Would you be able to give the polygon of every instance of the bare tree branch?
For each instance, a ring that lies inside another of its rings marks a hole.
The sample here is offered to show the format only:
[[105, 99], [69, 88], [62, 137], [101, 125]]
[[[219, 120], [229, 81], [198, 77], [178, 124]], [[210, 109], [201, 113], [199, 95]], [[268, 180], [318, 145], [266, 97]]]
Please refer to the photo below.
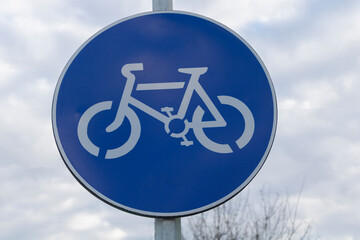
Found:
[[191, 240], [289, 240], [298, 239], [302, 240], [319, 239], [319, 238], [311, 238], [312, 224], [298, 218], [298, 208], [300, 201], [303, 185], [302, 185], [294, 205], [291, 202], [288, 195], [284, 196], [277, 194], [273, 194], [270, 187], [264, 185], [260, 192], [260, 199], [256, 205], [250, 203], [248, 194], [242, 196], [233, 201], [228, 202], [210, 211], [189, 218], [188, 223], [188, 231], [184, 239]]

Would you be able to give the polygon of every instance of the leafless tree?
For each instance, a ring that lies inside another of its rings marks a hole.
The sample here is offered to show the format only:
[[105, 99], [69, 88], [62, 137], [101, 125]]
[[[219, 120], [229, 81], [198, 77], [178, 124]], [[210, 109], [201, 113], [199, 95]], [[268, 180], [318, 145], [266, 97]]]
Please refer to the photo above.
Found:
[[299, 194], [295, 203], [291, 202], [288, 196], [281, 196], [278, 194], [272, 194], [269, 187], [264, 187], [260, 192], [259, 200], [252, 202], [249, 199], [249, 195], [238, 197], [210, 211], [188, 218], [187, 225], [187, 230], [184, 239], [193, 240], [300, 240], [319, 239], [316, 237], [312, 237], [311, 231], [312, 227], [312, 223], [299, 219], [297, 215], [300, 197], [301, 194]]

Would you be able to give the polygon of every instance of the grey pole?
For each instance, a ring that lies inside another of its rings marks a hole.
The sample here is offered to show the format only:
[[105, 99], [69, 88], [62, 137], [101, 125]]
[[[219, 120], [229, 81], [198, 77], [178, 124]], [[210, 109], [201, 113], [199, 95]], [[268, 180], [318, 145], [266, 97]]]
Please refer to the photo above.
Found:
[[[179, 218], [155, 218], [155, 240], [181, 240], [181, 219]], [[153, 11], [172, 11], [173, 9], [173, 4], [172, 0], [152, 0], [153, 6]]]
[[173, 4], [172, 0], [152, 0], [153, 4], [153, 11], [169, 11], [173, 10]]
[[164, 218], [156, 218], [155, 221], [155, 240], [181, 240], [181, 219], [179, 218], [166, 219]]

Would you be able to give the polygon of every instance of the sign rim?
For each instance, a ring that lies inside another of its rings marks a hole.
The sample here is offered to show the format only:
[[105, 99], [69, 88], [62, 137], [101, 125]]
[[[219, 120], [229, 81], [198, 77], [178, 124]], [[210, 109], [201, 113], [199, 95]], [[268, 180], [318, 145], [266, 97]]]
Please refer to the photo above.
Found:
[[[68, 61], [61, 73], [55, 88], [52, 104], [52, 113], [51, 113], [53, 133], [57, 147], [66, 166], [74, 177], [86, 190], [99, 199], [108, 204], [118, 209], [137, 215], [148, 217], [162, 217], [166, 218], [187, 216], [197, 214], [214, 208], [224, 203], [232, 198], [242, 191], [254, 178], [263, 166], [269, 154], [273, 144], [277, 127], [278, 113], [276, 95], [272, 80], [262, 60], [256, 52], [241, 36], [231, 29], [223, 24], [212, 19], [195, 13], [174, 10], [173, 11], [144, 12], [126, 17], [112, 23], [103, 28], [94, 34], [80, 46]], [[252, 53], [260, 64], [267, 78], [271, 91], [273, 103], [273, 110], [274, 114], [273, 119], [273, 124], [270, 138], [266, 149], [261, 160], [256, 167], [243, 183], [230, 193], [222, 198], [210, 204], [190, 210], [178, 212], [154, 212], [141, 210], [129, 207], [114, 201], [103, 195], [86, 182], [71, 164], [62, 146], [56, 123], [56, 116], [57, 102], [59, 91], [63, 78], [72, 62], [83, 49], [89, 43], [96, 37], [107, 30], [116, 25], [131, 19], [147, 15], [164, 14], [162, 13], [175, 14], [179, 14], [191, 16], [206, 20], [224, 29], [239, 39]]]

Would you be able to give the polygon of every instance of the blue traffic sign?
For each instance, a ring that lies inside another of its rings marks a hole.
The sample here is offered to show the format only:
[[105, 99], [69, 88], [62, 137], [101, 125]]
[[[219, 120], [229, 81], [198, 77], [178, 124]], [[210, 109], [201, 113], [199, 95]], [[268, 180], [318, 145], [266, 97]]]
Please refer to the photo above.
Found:
[[226, 201], [237, 194], [252, 180], [263, 164], [270, 150], [274, 138], [277, 119], [277, 109], [274, 89], [267, 70], [257, 54], [243, 39], [230, 29], [210, 19], [194, 14], [175, 11], [141, 14], [118, 21], [97, 33], [81, 46], [68, 63], [60, 76], [54, 95], [52, 114], [53, 130], [57, 145], [66, 165], [77, 180], [94, 195], [114, 207], [136, 214], [155, 217], [175, 217], [189, 215], [210, 209]]

